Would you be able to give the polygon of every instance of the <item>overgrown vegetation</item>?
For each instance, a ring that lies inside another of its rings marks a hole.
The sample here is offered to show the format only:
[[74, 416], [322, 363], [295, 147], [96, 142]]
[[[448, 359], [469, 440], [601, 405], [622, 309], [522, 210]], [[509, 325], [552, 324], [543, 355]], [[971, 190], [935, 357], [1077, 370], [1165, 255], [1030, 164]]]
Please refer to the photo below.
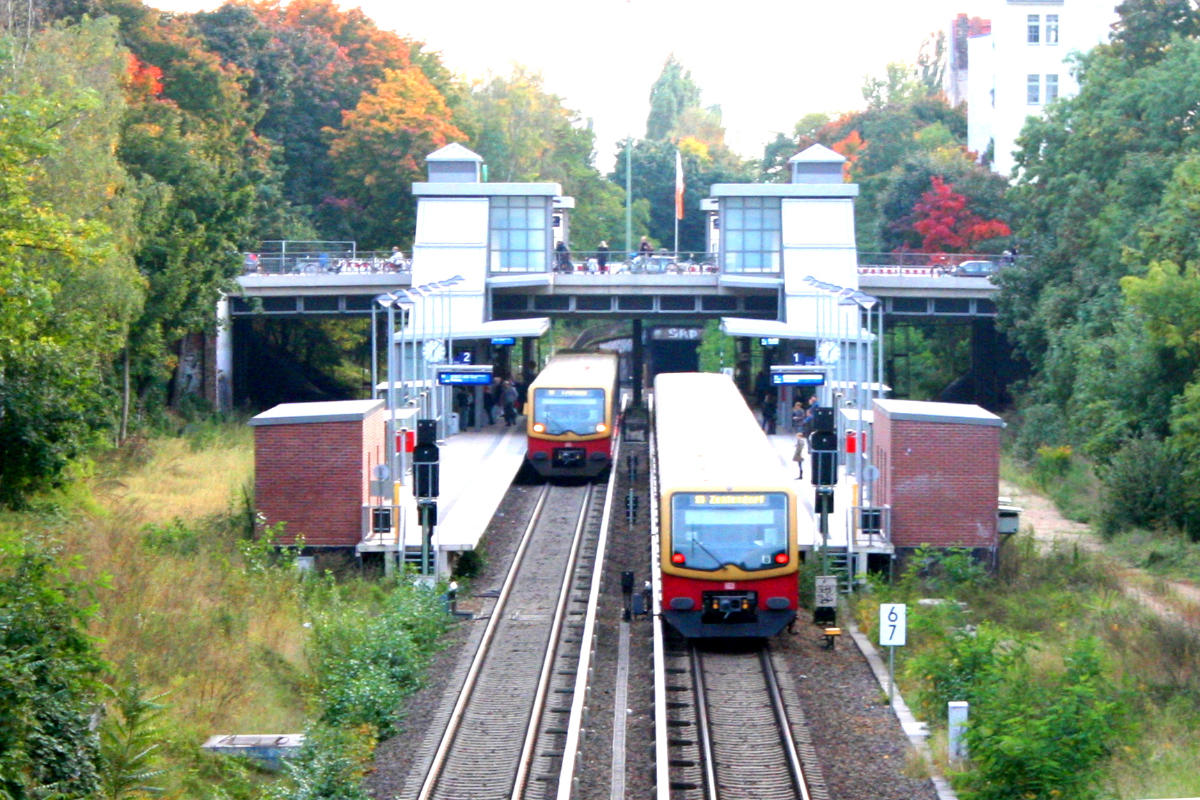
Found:
[[[874, 592], [860, 597], [854, 610], [862, 628], [876, 635], [878, 602], [905, 602], [909, 610], [908, 646], [897, 649], [897, 674], [905, 695], [922, 718], [944, 728], [947, 701], [964, 700], [971, 704], [966, 738], [970, 757], [965, 768], [946, 763], [945, 753], [936, 754], [964, 800], [1178, 796], [1200, 792], [1200, 775], [1179, 775], [1178, 764], [1200, 758], [1199, 672], [1193, 660], [1200, 642], [1197, 629], [1181, 621], [1167, 621], [1124, 597], [1108, 560], [1073, 549], [1041, 550], [1024, 534], [1004, 547], [999, 571], [992, 575], [971, 562], [966, 552], [924, 550], [914, 555], [894, 584], [873, 584]], [[1169, 758], [1147, 758], [1155, 747], [1170, 738]]]
[[[417, 686], [426, 657], [435, 650], [448, 616], [434, 591], [399, 582], [368, 581], [351, 575], [302, 577], [287, 551], [279, 555], [246, 502], [252, 450], [248, 428], [209, 420], [186, 426], [184, 436], [139, 440], [100, 463], [92, 480], [35, 502], [31, 511], [0, 516], [0, 719], [0, 787], [12, 798], [47, 796], [123, 798], [159, 795], [205, 798], [354, 797], [376, 739], [396, 732], [399, 702]], [[203, 754], [198, 747], [210, 734], [225, 733], [310, 733], [304, 753], [284, 776], [271, 775], [247, 763]], [[97, 732], [90, 728], [92, 712], [108, 709]]]

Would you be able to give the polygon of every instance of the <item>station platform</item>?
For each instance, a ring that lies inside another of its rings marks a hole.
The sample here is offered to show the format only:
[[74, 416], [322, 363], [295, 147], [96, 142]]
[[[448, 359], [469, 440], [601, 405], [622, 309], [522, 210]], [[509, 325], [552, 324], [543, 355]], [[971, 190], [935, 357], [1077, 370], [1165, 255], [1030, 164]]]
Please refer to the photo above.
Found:
[[[798, 465], [793, 459], [796, 441], [796, 434], [780, 427], [779, 432], [768, 437], [793, 483], [800, 503], [799, 545], [801, 549], [814, 549], [821, 546], [822, 540], [814, 507], [816, 491], [811, 481], [811, 453], [806, 447], [803, 460], [804, 470], [804, 479], [797, 479]], [[839, 481], [834, 487], [834, 510], [828, 519], [828, 534], [827, 547], [838, 550], [849, 550], [853, 531], [851, 511], [858, 502], [857, 483], [853, 475], [848, 475], [844, 467], [839, 467]], [[859, 550], [864, 549], [861, 543], [857, 543], [854, 549]]]
[[[518, 417], [516, 424], [508, 428], [501, 420], [492, 425], [463, 431], [448, 437], [439, 447], [439, 496], [437, 500], [438, 521], [433, 531], [432, 542], [437, 578], [449, 577], [452, 554], [475, 549], [521, 466], [526, 452], [526, 431], [524, 417]], [[359, 553], [374, 552], [390, 553], [409, 560], [419, 559], [422, 542], [422, 531], [419, 521], [416, 501], [411, 493], [411, 473], [408, 473], [399, 498], [400, 516], [399, 542], [385, 533], [366, 538], [357, 548]]]

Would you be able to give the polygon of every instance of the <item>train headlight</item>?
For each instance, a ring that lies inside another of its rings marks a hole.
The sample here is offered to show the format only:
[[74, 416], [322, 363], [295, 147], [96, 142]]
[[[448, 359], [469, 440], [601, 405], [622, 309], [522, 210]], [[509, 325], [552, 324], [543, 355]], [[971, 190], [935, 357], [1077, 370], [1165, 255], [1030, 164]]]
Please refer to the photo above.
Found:
[[789, 561], [789, 556], [787, 552], [783, 551], [775, 554], [774, 559], [775, 563], [781, 565], [786, 565]]
[[606, 432], [608, 428], [606, 424], [602, 422], [596, 424], [595, 429], [597, 433], [602, 433]]
[[545, 432], [546, 428], [545, 424], [538, 422], [533, 424], [532, 428], [533, 432], [537, 433], [541, 433]]
[[686, 558], [683, 553], [679, 552], [674, 552], [671, 557], [671, 562], [678, 565], [682, 565], [686, 563]]

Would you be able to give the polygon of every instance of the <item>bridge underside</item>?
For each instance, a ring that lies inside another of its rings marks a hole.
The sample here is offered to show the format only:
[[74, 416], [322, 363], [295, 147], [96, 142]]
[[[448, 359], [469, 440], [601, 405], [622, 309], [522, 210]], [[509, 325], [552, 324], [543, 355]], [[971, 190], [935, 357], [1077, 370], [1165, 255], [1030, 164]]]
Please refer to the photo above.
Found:
[[780, 297], [778, 292], [727, 294], [671, 293], [605, 294], [556, 292], [541, 294], [510, 292], [491, 293], [491, 314], [499, 319], [561, 315], [643, 317], [649, 315], [702, 317], [740, 316], [763, 319], [778, 319], [780, 315]]

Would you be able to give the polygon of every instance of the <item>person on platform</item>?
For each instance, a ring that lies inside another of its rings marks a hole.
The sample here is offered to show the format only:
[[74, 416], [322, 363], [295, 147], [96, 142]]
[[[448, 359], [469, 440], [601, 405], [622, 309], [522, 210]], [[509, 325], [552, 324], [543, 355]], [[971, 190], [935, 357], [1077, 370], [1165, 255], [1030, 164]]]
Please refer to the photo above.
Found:
[[501, 402], [502, 412], [506, 427], [510, 427], [515, 424], [517, 415], [516, 406], [518, 399], [518, 393], [515, 387], [511, 381], [505, 380], [502, 385], [500, 400]]
[[606, 240], [601, 240], [597, 249], [597, 264], [599, 273], [608, 273], [607, 265], [609, 253], [609, 247]]
[[805, 433], [799, 432], [796, 435], [796, 442], [792, 460], [797, 463], [798, 471], [797, 480], [803, 479], [803, 472], [804, 456], [806, 445]]
[[813, 427], [815, 422], [815, 411], [818, 405], [815, 395], [810, 400], [801, 425], [801, 433], [804, 437], [806, 441], [813, 431]]
[[769, 393], [764, 396], [762, 407], [762, 418], [764, 431], [769, 435], [773, 435], [776, 433], [777, 419], [777, 406], [776, 397], [773, 393]]
[[568, 273], [575, 271], [573, 265], [570, 252], [564, 241], [559, 241], [555, 247], [557, 271], [561, 272]]
[[500, 378], [494, 378], [492, 384], [486, 388], [483, 394], [483, 407], [487, 420], [486, 424], [491, 425], [495, 423], [495, 408], [501, 389]]
[[461, 428], [465, 430], [470, 428], [475, 427], [474, 412], [474, 402], [473, 391], [469, 388], [460, 386], [456, 391], [455, 396], [455, 403], [456, 409], [459, 414]]
[[639, 247], [639, 254], [643, 256], [650, 256], [653, 252], [653, 247], [646, 236], [642, 236]]
[[793, 432], [801, 432], [803, 422], [806, 415], [806, 410], [801, 400], [796, 400], [793, 404], [791, 411], [791, 428]]

